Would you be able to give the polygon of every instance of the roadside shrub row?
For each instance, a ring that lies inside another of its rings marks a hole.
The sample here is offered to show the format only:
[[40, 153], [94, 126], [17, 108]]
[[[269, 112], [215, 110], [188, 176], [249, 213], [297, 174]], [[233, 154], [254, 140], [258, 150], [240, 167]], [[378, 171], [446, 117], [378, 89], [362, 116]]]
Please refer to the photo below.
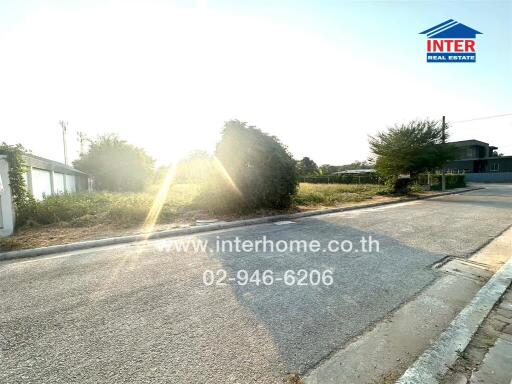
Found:
[[[388, 177], [383, 179], [385, 184], [390, 192], [394, 194], [402, 195], [418, 193], [424, 191], [426, 186], [428, 186], [428, 175], [423, 173], [417, 175], [412, 178], [408, 178]], [[446, 189], [462, 188], [466, 186], [464, 174], [446, 174]], [[441, 174], [431, 174], [430, 176], [431, 190], [436, 191], [443, 189], [441, 183], [442, 175]]]
[[[466, 186], [465, 178], [464, 174], [446, 174], [446, 189], [462, 188]], [[432, 176], [432, 185], [431, 190], [441, 190], [442, 186], [442, 174], [436, 174]]]

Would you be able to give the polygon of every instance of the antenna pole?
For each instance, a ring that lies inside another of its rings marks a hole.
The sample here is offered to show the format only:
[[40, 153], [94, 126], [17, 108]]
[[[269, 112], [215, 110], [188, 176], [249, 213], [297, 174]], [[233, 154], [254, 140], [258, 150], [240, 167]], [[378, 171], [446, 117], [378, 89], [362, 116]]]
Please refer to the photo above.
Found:
[[62, 131], [63, 144], [64, 156], [64, 162], [67, 166], [68, 164], [67, 143], [66, 140], [67, 126], [67, 122], [66, 122], [62, 120], [58, 122], [61, 125]]

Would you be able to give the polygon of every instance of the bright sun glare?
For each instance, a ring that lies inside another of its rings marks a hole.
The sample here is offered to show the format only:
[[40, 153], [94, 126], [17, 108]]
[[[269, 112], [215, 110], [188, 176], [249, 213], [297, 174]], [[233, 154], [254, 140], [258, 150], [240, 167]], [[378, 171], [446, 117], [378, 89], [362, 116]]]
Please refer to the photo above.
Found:
[[176, 168], [173, 164], [169, 169], [166, 174], [154, 199], [153, 203], [143, 225], [142, 230], [144, 233], [148, 233], [152, 232], [157, 222], [160, 215], [162, 209], [167, 199], [169, 190], [175, 177], [176, 172]]

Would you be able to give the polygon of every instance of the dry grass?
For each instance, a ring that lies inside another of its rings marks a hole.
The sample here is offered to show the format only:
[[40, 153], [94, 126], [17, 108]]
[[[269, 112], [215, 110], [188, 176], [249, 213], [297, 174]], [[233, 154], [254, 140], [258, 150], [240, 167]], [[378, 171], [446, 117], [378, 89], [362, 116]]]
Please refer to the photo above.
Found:
[[383, 185], [365, 184], [319, 184], [301, 183], [297, 194], [294, 198], [294, 203], [300, 206], [311, 207], [309, 206], [320, 207], [335, 207], [349, 203], [354, 203], [367, 200], [386, 192], [387, 188]]

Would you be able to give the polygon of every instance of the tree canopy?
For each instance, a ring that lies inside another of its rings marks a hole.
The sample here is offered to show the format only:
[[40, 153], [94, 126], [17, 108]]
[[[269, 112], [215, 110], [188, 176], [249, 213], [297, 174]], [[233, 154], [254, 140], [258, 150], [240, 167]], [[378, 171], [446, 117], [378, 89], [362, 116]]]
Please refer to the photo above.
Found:
[[113, 134], [101, 136], [92, 142], [87, 153], [81, 155], [79, 159], [73, 162], [74, 167], [91, 175], [94, 181], [94, 188], [98, 190], [119, 191], [139, 191], [143, 189], [153, 173], [154, 169], [154, 160], [142, 149], [130, 144]]
[[217, 144], [215, 155], [223, 169], [239, 193], [241, 205], [247, 208], [287, 208], [291, 203], [291, 197], [296, 191], [298, 181], [295, 161], [286, 148], [276, 137], [268, 135], [257, 128], [239, 120], [232, 120], [225, 123], [222, 133], [221, 141]]
[[313, 160], [308, 157], [305, 157], [298, 161], [297, 162], [297, 169], [298, 175], [303, 176], [309, 176], [318, 174], [319, 169], [317, 165]]
[[369, 141], [371, 150], [376, 156], [375, 168], [382, 176], [397, 176], [400, 174], [410, 173], [412, 175], [422, 172], [435, 169], [440, 168], [447, 162], [455, 158], [456, 150], [454, 146], [449, 144], [442, 144], [443, 134], [442, 126], [439, 121], [429, 120], [414, 120], [404, 124], [396, 125], [385, 132], [380, 132], [374, 136], [370, 136]]

